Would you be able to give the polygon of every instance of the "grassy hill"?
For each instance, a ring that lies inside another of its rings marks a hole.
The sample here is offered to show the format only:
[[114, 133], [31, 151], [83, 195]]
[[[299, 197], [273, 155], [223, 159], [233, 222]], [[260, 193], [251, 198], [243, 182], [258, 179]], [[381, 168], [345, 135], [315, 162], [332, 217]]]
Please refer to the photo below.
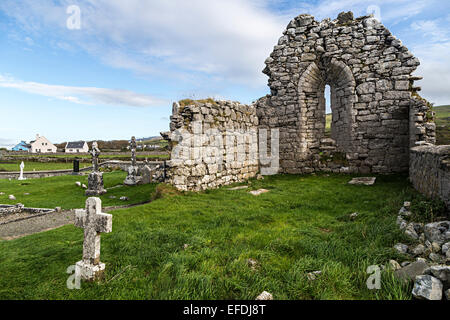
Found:
[[436, 114], [436, 127], [437, 145], [450, 145], [450, 104], [445, 106], [440, 106], [432, 108]]

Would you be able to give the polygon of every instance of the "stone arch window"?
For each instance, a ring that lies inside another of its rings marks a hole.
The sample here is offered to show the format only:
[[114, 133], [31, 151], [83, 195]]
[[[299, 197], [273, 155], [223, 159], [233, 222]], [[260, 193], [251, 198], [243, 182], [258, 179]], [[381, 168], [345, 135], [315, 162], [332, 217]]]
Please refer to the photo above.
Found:
[[[334, 59], [329, 62], [312, 62], [303, 73], [299, 81], [299, 137], [300, 147], [298, 151], [305, 156], [311, 153], [318, 153], [322, 149], [336, 147], [337, 150], [343, 152], [351, 152], [354, 135], [353, 125], [355, 122], [353, 107], [356, 100], [355, 90], [356, 84], [351, 71], [343, 62]], [[326, 85], [330, 85], [330, 92], [332, 116], [331, 133], [331, 139], [326, 139], [325, 134], [326, 119], [325, 90]]]

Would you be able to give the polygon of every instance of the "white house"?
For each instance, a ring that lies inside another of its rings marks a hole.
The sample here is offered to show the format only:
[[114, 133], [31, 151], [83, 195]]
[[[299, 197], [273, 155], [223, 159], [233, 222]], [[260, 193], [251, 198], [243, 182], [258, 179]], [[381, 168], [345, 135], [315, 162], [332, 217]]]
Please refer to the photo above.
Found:
[[57, 147], [51, 143], [48, 139], [43, 136], [39, 136], [39, 134], [36, 135], [36, 140], [30, 142], [30, 152], [33, 153], [56, 153], [57, 151]]
[[83, 141], [79, 141], [75, 142], [69, 142], [66, 144], [65, 151], [67, 153], [87, 153], [89, 152], [89, 148], [87, 142]]

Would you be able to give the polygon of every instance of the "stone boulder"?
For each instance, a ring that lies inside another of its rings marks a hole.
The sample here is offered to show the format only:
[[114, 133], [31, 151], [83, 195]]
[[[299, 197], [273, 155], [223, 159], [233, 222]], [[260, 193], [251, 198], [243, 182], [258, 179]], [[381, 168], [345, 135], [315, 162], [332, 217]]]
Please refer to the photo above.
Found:
[[440, 280], [429, 275], [420, 275], [422, 276], [417, 276], [414, 287], [412, 293], [415, 298], [423, 300], [442, 300], [443, 286]]
[[446, 287], [450, 287], [450, 266], [442, 265], [438, 265], [436, 266], [432, 266], [426, 269], [424, 272], [425, 275], [430, 275], [440, 280]]
[[398, 252], [402, 254], [406, 254], [408, 250], [408, 246], [404, 244], [399, 243], [394, 246], [394, 249]]
[[425, 262], [420, 260], [415, 262], [414, 262], [394, 272], [394, 274], [397, 278], [405, 280], [413, 280], [418, 276], [423, 275], [424, 271], [430, 266]]
[[424, 229], [425, 237], [431, 242], [435, 242], [441, 245], [447, 242], [449, 240], [446, 238], [448, 232], [450, 228], [450, 221], [443, 221], [439, 222], [431, 223], [425, 225]]

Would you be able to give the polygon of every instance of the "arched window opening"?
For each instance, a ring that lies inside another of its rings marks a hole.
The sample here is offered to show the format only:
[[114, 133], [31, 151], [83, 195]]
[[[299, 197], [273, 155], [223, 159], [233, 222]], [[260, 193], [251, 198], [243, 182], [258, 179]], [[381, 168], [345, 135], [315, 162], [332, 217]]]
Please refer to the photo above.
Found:
[[331, 135], [332, 118], [331, 99], [331, 89], [330, 85], [326, 85], [324, 95], [325, 93], [325, 106], [326, 110], [325, 114], [326, 118], [325, 133], [325, 137], [330, 139]]

